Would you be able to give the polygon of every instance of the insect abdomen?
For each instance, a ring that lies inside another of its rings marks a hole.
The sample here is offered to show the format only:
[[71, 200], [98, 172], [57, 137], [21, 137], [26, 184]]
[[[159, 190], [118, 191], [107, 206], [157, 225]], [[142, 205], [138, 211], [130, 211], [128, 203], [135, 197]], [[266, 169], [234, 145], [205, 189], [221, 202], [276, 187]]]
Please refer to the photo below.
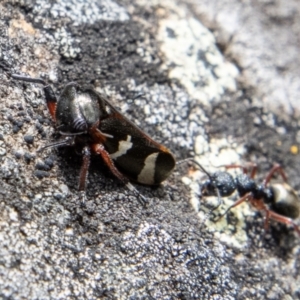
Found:
[[111, 157], [120, 171], [126, 175], [133, 180], [142, 184], [151, 185], [158, 185], [167, 178], [175, 167], [175, 160], [173, 156], [170, 152], [162, 151], [160, 149], [151, 147], [141, 146], [134, 143], [130, 144], [131, 143], [127, 141], [130, 139], [130, 135], [126, 142], [119, 140], [119, 149], [115, 152], [110, 152], [109, 141], [105, 145]]

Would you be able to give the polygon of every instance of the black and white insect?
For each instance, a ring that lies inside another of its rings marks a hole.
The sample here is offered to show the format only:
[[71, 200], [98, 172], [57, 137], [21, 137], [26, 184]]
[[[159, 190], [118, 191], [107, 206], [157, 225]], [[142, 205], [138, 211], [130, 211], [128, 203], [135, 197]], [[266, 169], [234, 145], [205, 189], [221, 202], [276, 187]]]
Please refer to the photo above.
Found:
[[83, 156], [83, 160], [80, 172], [79, 181], [79, 190], [84, 196], [86, 187], [86, 182], [90, 160], [92, 154], [100, 155], [105, 163], [113, 174], [120, 180], [144, 202], [148, 201], [142, 196], [138, 192], [129, 181], [129, 180], [146, 185], [158, 185], [170, 175], [175, 166], [175, 159], [171, 152], [165, 147], [156, 142], [147, 135], [117, 110], [109, 101], [105, 96], [97, 92], [91, 86], [81, 86], [73, 82], [69, 83], [65, 86], [58, 100], [51, 86], [46, 83], [43, 79], [28, 77], [16, 74], [8, 74], [12, 79], [27, 82], [42, 84], [47, 106], [58, 131], [64, 138], [43, 148], [63, 146], [75, 146], [80, 149]]
[[[237, 206], [244, 202], [248, 202], [258, 210], [263, 211], [265, 214], [264, 229], [267, 230], [269, 225], [269, 221], [274, 220], [289, 225], [293, 226], [294, 230], [300, 235], [300, 229], [293, 220], [300, 216], [300, 200], [296, 192], [291, 186], [287, 184], [287, 176], [282, 168], [279, 164], [274, 165], [261, 184], [256, 183], [254, 179], [258, 167], [254, 164], [250, 164], [246, 167], [241, 165], [231, 165], [225, 166], [226, 169], [239, 168], [243, 170], [243, 173], [238, 175], [234, 178], [229, 172], [219, 171], [211, 175], [203, 167], [197, 163], [201, 170], [205, 172], [209, 179], [202, 184], [201, 190], [202, 196], [210, 196], [227, 197], [232, 195], [236, 190], [239, 196], [239, 199], [227, 209], [221, 218], [229, 212], [232, 208]], [[279, 173], [283, 180], [281, 183], [271, 183], [271, 180], [276, 172]], [[247, 174], [250, 167], [251, 169], [250, 175]]]

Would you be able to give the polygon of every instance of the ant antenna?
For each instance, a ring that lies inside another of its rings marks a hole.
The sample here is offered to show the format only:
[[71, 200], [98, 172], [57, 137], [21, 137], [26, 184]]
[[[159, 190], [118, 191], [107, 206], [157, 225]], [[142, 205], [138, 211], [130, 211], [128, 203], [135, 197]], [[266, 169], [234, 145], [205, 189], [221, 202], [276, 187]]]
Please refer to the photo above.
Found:
[[217, 195], [218, 200], [218, 204], [216, 206], [209, 210], [209, 211], [206, 215], [203, 222], [204, 222], [208, 219], [209, 215], [211, 215], [222, 203], [220, 192], [218, 188], [212, 175], [198, 162], [195, 159], [191, 158], [187, 158], [177, 162], [176, 165], [179, 165], [183, 163], [190, 162], [191, 162], [198, 166], [201, 171], [206, 174], [212, 184], [213, 185]]

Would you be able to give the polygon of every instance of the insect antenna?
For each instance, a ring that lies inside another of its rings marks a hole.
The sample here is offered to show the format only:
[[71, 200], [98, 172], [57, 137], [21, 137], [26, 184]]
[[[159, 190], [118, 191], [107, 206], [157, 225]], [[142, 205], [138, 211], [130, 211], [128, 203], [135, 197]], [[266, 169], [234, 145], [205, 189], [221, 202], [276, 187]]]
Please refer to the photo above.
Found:
[[74, 139], [76, 139], [72, 136], [69, 136], [65, 138], [65, 139], [57, 141], [41, 147], [36, 151], [39, 152], [39, 153], [43, 151], [48, 148], [56, 148], [62, 146], [73, 146], [74, 144]]
[[214, 178], [201, 164], [194, 159], [192, 158], [187, 158], [177, 162], [176, 165], [181, 165], [179, 164], [191, 162], [197, 166], [202, 172], [206, 174], [210, 181], [210, 182], [214, 187], [218, 199], [218, 203], [216, 206], [209, 210], [209, 211], [206, 215], [203, 222], [205, 222], [210, 215], [217, 209], [218, 209], [221, 204], [222, 204], [221, 195]]
[[12, 78], [16, 80], [28, 82], [32, 83], [36, 83], [41, 84], [45, 86], [46, 84], [46, 83], [43, 79], [39, 78], [33, 78], [21, 75], [8, 73], [8, 75]]

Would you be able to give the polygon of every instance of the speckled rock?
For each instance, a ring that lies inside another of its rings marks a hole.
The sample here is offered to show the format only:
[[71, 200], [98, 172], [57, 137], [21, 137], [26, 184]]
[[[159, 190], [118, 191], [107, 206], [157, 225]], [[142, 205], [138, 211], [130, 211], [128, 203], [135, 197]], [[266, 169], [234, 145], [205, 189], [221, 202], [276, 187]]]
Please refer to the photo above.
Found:
[[[216, 198], [202, 198], [199, 191], [205, 175], [188, 164], [181, 164], [162, 186], [154, 188], [134, 185], [149, 201], [149, 206], [143, 207], [135, 196], [113, 177], [99, 157], [93, 157], [88, 178], [87, 198], [84, 206], [77, 190], [81, 158], [72, 147], [36, 151], [58, 138], [46, 106], [41, 86], [10, 80], [7, 71], [43, 78], [51, 84], [58, 95], [66, 83], [73, 81], [92, 84], [96, 90], [106, 94], [117, 108], [150, 136], [170, 149], [179, 160], [189, 157], [196, 159], [211, 173], [222, 165], [250, 160], [260, 164], [259, 181], [275, 161], [285, 167], [292, 186], [299, 190], [298, 170], [300, 166], [298, 154], [299, 136], [297, 113], [291, 114], [291, 106], [297, 112], [295, 103], [278, 111], [278, 101], [273, 103], [270, 99], [280, 98], [274, 86], [282, 91], [283, 83], [278, 84], [277, 61], [250, 52], [248, 44], [256, 48], [267, 32], [258, 29], [262, 19], [258, 17], [254, 33], [249, 32], [236, 21], [239, 10], [242, 16], [251, 15], [251, 6], [237, 1], [216, 2], [170, 1], [80, 1], [14, 1], [14, 5], [5, 0], [0, 3], [0, 138], [0, 225], [0, 298], [12, 299], [299, 299], [300, 238], [285, 225], [272, 223], [268, 232], [264, 232], [262, 215], [247, 204], [240, 205], [218, 222], [212, 221], [236, 199], [236, 195], [224, 200], [220, 208], [211, 215], [206, 215], [217, 202]], [[275, 1], [271, 12], [278, 28], [283, 15], [299, 14], [298, 8], [289, 0], [288, 10]], [[298, 77], [287, 68], [286, 79], [290, 76], [295, 80], [290, 90], [296, 91], [299, 82]], [[265, 64], [272, 65], [268, 77], [259, 71]], [[298, 22], [295, 17], [293, 29], [298, 35]], [[280, 70], [290, 65], [282, 60]], [[271, 30], [270, 35], [275, 41], [278, 35]], [[260, 94], [266, 95], [263, 102], [257, 100]], [[34, 138], [32, 143], [26, 142], [26, 136]], [[218, 8], [212, 15], [212, 2]], [[287, 49], [282, 42], [278, 49]], [[252, 64], [251, 55], [257, 59]], [[233, 9], [235, 3], [240, 10]]]

